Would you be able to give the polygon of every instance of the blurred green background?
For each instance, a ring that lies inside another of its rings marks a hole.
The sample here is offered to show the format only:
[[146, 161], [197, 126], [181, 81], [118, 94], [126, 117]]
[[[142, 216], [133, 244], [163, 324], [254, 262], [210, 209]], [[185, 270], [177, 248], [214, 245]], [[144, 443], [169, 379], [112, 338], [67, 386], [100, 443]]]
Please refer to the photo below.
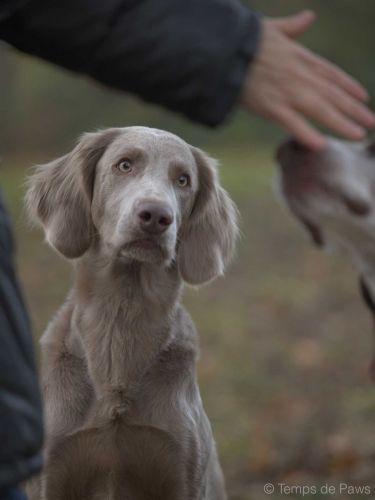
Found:
[[[67, 152], [81, 132], [101, 127], [139, 124], [165, 128], [204, 148], [220, 160], [222, 181], [240, 207], [242, 236], [236, 259], [224, 278], [198, 291], [187, 290], [185, 300], [200, 332], [202, 349], [199, 373], [204, 402], [213, 426], [226, 476], [231, 499], [239, 500], [271, 498], [263, 493], [263, 486], [267, 481], [277, 485], [273, 499], [283, 498], [277, 483], [317, 485], [345, 483], [374, 486], [375, 438], [374, 428], [375, 392], [367, 374], [372, 352], [372, 323], [358, 296], [356, 275], [345, 258], [325, 256], [310, 246], [304, 234], [278, 204], [272, 190], [274, 171], [273, 150], [283, 135], [276, 126], [239, 112], [220, 130], [209, 130], [139, 100], [101, 87], [94, 83], [3, 47], [0, 51], [0, 150], [3, 158], [0, 177], [14, 220], [18, 246], [17, 256], [20, 274], [33, 321], [36, 341], [65, 295], [71, 278], [70, 266], [42, 243], [42, 234], [27, 227], [22, 207], [23, 187], [28, 167]], [[340, 65], [358, 78], [375, 97], [375, 2], [370, 0], [270, 0], [246, 2], [267, 15], [286, 15], [304, 7], [314, 8], [319, 19], [303, 40], [306, 45]], [[324, 498], [328, 496], [317, 494], [303, 498]], [[336, 493], [329, 498], [345, 498], [344, 494]], [[288, 498], [302, 498], [302, 494], [289, 494]], [[369, 497], [356, 495], [356, 499]]]

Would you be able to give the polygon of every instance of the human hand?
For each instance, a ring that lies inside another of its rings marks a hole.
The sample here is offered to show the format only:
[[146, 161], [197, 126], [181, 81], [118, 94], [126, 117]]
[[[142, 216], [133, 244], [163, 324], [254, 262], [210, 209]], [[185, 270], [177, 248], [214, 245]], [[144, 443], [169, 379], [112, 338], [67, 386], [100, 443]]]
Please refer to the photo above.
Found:
[[366, 135], [366, 128], [375, 127], [375, 114], [364, 104], [369, 98], [367, 92], [359, 83], [333, 64], [305, 48], [293, 39], [304, 33], [315, 20], [315, 14], [310, 11], [303, 11], [296, 15], [278, 19], [264, 19], [259, 50], [249, 70], [241, 96], [241, 103], [248, 110], [279, 123], [298, 141], [315, 150], [323, 149], [326, 145], [324, 136], [311, 126], [303, 116], [313, 119], [347, 139], [360, 140]]

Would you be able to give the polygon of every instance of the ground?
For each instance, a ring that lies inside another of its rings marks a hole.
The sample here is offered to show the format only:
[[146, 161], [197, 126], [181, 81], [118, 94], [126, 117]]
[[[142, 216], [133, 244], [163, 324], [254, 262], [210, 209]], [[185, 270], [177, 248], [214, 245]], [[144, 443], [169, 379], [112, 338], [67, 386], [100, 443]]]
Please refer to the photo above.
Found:
[[[371, 318], [359, 298], [356, 274], [346, 258], [325, 255], [311, 246], [306, 236], [276, 200], [272, 187], [275, 170], [269, 147], [252, 152], [245, 148], [227, 150], [211, 149], [210, 153], [221, 160], [221, 176], [223, 183], [237, 203], [241, 214], [241, 238], [236, 258], [224, 277], [199, 290], [187, 290], [184, 300], [194, 319], [201, 337], [201, 358], [199, 364], [199, 377], [204, 403], [213, 427], [232, 500], [252, 500], [292, 498], [336, 499], [343, 498], [371, 498], [366, 489], [357, 494], [348, 487], [374, 485], [375, 435], [373, 431], [375, 392], [368, 373], [373, 347]], [[23, 185], [29, 160], [6, 160], [1, 167], [1, 183], [7, 196], [16, 227], [19, 270], [33, 321], [36, 341], [67, 291], [72, 273], [69, 265], [47, 247], [41, 233], [27, 226], [22, 205]], [[273, 483], [275, 490], [270, 496], [264, 493], [264, 483]], [[282, 487], [281, 483], [296, 486], [292, 490]], [[305, 485], [304, 491], [297, 485]]]

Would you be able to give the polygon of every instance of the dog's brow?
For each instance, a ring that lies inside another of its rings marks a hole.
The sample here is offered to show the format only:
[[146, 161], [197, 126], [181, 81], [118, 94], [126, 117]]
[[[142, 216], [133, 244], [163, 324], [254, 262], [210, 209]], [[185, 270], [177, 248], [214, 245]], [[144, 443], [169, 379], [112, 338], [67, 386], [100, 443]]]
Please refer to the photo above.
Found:
[[190, 165], [184, 162], [177, 160], [172, 160], [169, 164], [169, 170], [170, 172], [174, 171], [189, 172], [190, 174], [191, 170], [192, 170]]
[[125, 146], [121, 148], [118, 148], [114, 156], [113, 155], [114, 161], [122, 160], [120, 159], [124, 158], [127, 158], [135, 160], [143, 157], [148, 156], [146, 152], [143, 148], [134, 146]]

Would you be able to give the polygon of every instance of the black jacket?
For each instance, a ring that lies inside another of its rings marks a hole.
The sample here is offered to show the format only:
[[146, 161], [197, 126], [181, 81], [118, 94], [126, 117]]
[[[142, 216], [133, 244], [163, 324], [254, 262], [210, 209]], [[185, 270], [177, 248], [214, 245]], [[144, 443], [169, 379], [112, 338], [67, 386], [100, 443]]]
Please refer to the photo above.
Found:
[[14, 273], [12, 258], [12, 239], [10, 223], [1, 200], [0, 192], [0, 490], [7, 485], [11, 485], [29, 477], [32, 473], [37, 472], [42, 465], [40, 450], [42, 441], [41, 404], [33, 356], [32, 339], [30, 332], [30, 327], [20, 291], [17, 285]]
[[259, 29], [259, 17], [235, 0], [0, 0], [0, 37], [19, 49], [75, 71], [86, 74], [113, 87], [136, 94], [146, 99], [180, 112], [194, 120], [211, 125], [220, 124], [237, 100], [247, 67], [257, 48]]
[[[237, 101], [247, 68], [256, 51], [259, 35], [259, 17], [234, 0], [0, 0], [0, 38], [19, 49], [74, 71], [88, 75], [104, 83], [180, 112], [194, 120], [210, 125], [220, 124]], [[40, 466], [41, 427], [40, 404], [32, 355], [31, 338], [26, 316], [15, 280], [11, 263], [10, 234], [4, 210], [0, 207], [0, 461], [0, 486], [23, 479]]]

